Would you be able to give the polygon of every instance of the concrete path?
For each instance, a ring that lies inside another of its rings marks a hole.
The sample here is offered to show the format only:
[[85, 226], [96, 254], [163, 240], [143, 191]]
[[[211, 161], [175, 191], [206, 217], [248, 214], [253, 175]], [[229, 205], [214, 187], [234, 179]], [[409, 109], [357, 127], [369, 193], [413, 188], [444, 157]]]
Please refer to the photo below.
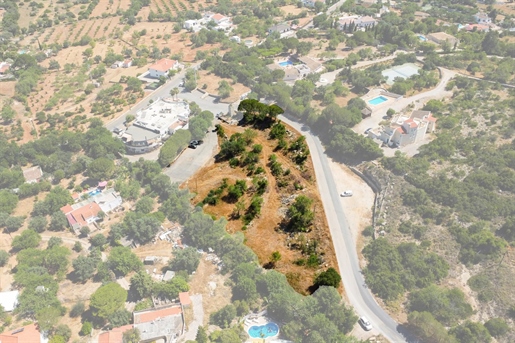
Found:
[[198, 329], [204, 322], [204, 312], [202, 304], [202, 294], [196, 294], [190, 297], [192, 302], [193, 310], [193, 316], [194, 316], [193, 320], [189, 325], [188, 329], [186, 333], [182, 338], [182, 341], [195, 340]]
[[304, 125], [281, 116], [281, 120], [295, 128], [305, 136], [308, 144], [315, 169], [317, 183], [330, 229], [339, 267], [346, 293], [350, 303], [354, 308], [358, 316], [366, 316], [377, 331], [393, 343], [408, 342], [403, 333], [399, 331], [399, 326], [377, 303], [369, 290], [365, 285], [365, 281], [362, 274], [353, 237], [342, 208], [339, 195], [337, 191], [339, 189], [336, 184], [329, 165], [329, 158], [326, 154], [319, 139]]

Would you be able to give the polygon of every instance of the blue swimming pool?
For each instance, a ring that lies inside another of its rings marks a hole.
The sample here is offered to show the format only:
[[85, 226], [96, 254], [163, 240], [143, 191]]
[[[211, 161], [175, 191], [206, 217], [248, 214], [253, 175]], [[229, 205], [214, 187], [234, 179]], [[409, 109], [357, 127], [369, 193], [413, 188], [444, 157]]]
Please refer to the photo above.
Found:
[[383, 96], [379, 96], [375, 98], [368, 101], [369, 104], [374, 105], [378, 105], [382, 103], [387, 101], [389, 99]]
[[279, 332], [279, 328], [278, 325], [272, 322], [267, 323], [267, 324], [259, 326], [253, 326], [249, 328], [248, 333], [249, 334], [251, 338], [263, 338], [272, 337], [276, 336]]
[[426, 40], [427, 42], [427, 38], [426, 37], [422, 35], [418, 35], [418, 37], [420, 40], [425, 42]]
[[100, 193], [102, 191], [98, 189], [95, 190], [88, 193], [90, 195], [88, 196], [93, 196]]
[[289, 60], [281, 62], [278, 63], [281, 67], [285, 67], [291, 65], [293, 65], [293, 62]]

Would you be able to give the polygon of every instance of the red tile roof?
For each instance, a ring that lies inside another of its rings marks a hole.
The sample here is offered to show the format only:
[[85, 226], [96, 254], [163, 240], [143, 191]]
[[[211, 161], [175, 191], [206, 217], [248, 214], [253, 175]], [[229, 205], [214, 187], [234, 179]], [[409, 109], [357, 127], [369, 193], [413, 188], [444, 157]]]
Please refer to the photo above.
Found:
[[123, 327], [114, 328], [110, 331], [106, 332], [100, 334], [98, 338], [98, 343], [122, 343], [123, 339], [123, 333], [133, 328], [133, 324], [128, 324], [130, 325], [121, 326]]
[[411, 127], [409, 128], [414, 128], [418, 127], [418, 124], [417, 123], [413, 121], [414, 120], [410, 118], [410, 119], [405, 120], [404, 123], [409, 125]]
[[182, 305], [185, 306], [191, 305], [191, 300], [188, 292], [183, 292], [179, 293], [179, 300]]
[[170, 307], [157, 310], [146, 311], [141, 313], [135, 313], [134, 316], [134, 324], [138, 324], [148, 322], [150, 322], [158, 318], [174, 315], [180, 314], [182, 311], [180, 307], [176, 306], [172, 307]]
[[78, 222], [81, 226], [87, 226], [87, 220], [93, 217], [96, 217], [101, 210], [100, 206], [96, 202], [92, 202], [84, 206], [73, 210], [71, 206], [67, 205], [61, 208], [61, 210], [67, 217], [69, 224], [72, 226]]
[[[68, 204], [68, 205], [63, 206], [60, 210], [66, 215], [73, 211], [73, 210], [72, 206]], [[72, 198], [76, 199], [73, 196], [72, 194]]]
[[0, 335], [0, 343], [37, 343], [41, 342], [40, 336], [40, 332], [35, 324], [30, 324], [22, 328], [5, 332]]
[[475, 28], [477, 28], [478, 31], [482, 31], [490, 29], [488, 25], [476, 24], [469, 24], [464, 28], [468, 31], [471, 31]]
[[10, 67], [10, 65], [9, 64], [5, 64], [1, 66], [0, 69], [0, 73], [2, 73], [2, 74], [8, 71]]
[[218, 20], [217, 21], [225, 18], [225, 16], [221, 14], [218, 13], [212, 16], [213, 21], [214, 20]]
[[432, 115], [431, 113], [426, 119], [426, 120], [436, 122], [437, 120], [437, 118], [433, 116]]
[[154, 64], [149, 67], [149, 69], [165, 72], [169, 70], [174, 67], [177, 62], [177, 61], [164, 58], [158, 61]]

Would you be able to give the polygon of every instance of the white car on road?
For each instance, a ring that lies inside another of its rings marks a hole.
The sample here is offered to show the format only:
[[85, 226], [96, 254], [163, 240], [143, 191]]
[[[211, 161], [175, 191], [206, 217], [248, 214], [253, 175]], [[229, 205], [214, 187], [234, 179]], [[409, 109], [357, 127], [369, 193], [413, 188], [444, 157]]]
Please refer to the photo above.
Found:
[[353, 193], [351, 190], [347, 190], [343, 192], [339, 195], [342, 197], [350, 197], [354, 194]]
[[359, 318], [358, 323], [362, 326], [364, 330], [369, 331], [372, 329], [372, 325], [370, 323], [366, 318], [362, 316], [363, 317]]

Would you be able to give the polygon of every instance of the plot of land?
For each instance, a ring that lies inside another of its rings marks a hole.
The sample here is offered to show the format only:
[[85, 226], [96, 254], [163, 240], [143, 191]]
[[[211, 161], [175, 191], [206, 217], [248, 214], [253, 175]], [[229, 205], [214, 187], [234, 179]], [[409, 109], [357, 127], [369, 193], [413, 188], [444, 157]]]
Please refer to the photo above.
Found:
[[231, 92], [229, 97], [221, 100], [222, 102], [231, 103], [239, 100], [241, 95], [250, 91], [250, 88], [247, 87], [240, 83], [232, 84], [232, 79], [223, 79], [205, 70], [201, 70], [198, 74], [199, 76], [198, 83], [198, 87], [202, 89], [210, 94], [214, 95], [218, 95], [219, 93], [218, 89], [220, 81], [224, 80], [228, 82], [233, 89]]
[[[304, 187], [302, 191], [295, 191], [293, 184], [279, 189], [275, 177], [265, 167], [268, 184], [268, 190], [263, 196], [264, 201], [260, 216], [254, 220], [244, 233], [247, 245], [257, 254], [261, 264], [267, 264], [273, 251], [279, 251], [282, 257], [275, 269], [286, 275], [294, 288], [301, 293], [307, 293], [317, 271], [331, 267], [338, 268], [331, 238], [316, 185], [312, 164], [309, 158], [306, 164], [305, 171], [298, 170], [290, 158], [277, 151], [277, 157], [284, 169], [290, 169], [292, 177]], [[280, 225], [283, 221], [288, 207], [293, 201], [293, 193], [302, 194], [313, 199], [313, 209], [315, 213], [315, 218], [313, 228], [311, 232], [303, 234], [307, 242], [314, 240], [318, 241], [318, 251], [323, 253], [323, 264], [316, 268], [310, 268], [292, 263], [301, 258], [307, 258], [300, 251], [288, 247], [299, 243], [298, 236], [287, 234], [280, 229]], [[224, 178], [228, 178], [228, 184], [233, 184], [237, 180], [245, 179], [250, 186], [250, 178], [246, 177], [246, 172], [240, 168], [231, 168], [227, 162], [221, 162], [201, 169], [188, 183], [195, 187], [192, 191], [198, 192], [193, 201], [194, 205], [203, 200], [209, 191], [218, 187]], [[231, 216], [236, 205], [221, 200], [216, 206], [205, 205], [204, 210], [208, 213], [219, 217], [223, 216], [230, 219], [226, 229], [231, 233], [242, 231], [243, 225], [242, 221]], [[253, 144], [260, 144], [264, 147], [260, 157], [261, 164], [267, 163], [269, 156], [274, 153], [276, 141], [268, 140], [266, 132], [259, 132]], [[224, 128], [228, 136], [236, 132], [242, 132], [243, 128], [226, 125]], [[250, 202], [250, 196], [245, 196], [245, 203], [247, 207]]]

